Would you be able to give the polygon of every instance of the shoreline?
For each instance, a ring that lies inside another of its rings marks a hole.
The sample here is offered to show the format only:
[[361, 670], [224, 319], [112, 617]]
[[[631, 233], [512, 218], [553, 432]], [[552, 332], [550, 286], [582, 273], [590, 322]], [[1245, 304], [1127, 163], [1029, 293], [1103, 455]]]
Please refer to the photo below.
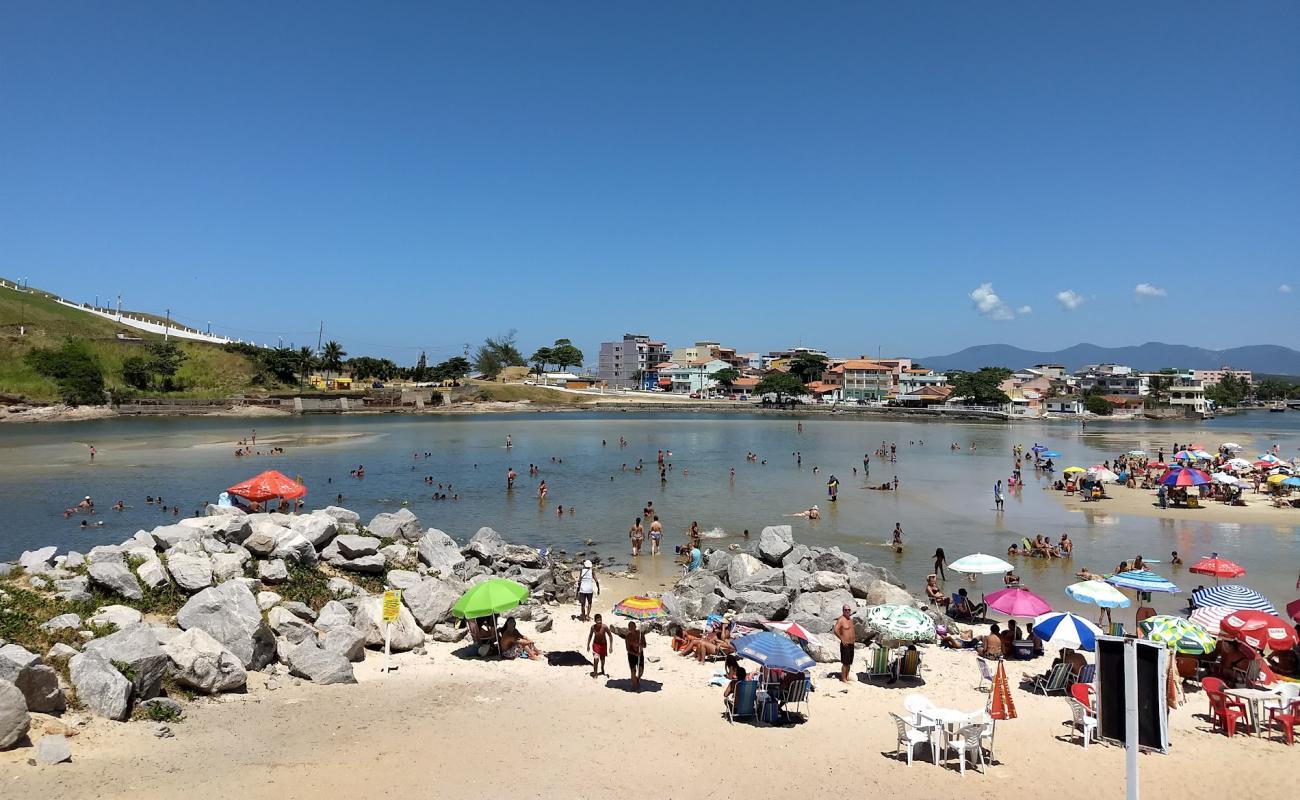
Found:
[[1273, 507], [1269, 494], [1256, 494], [1249, 490], [1242, 492], [1247, 506], [1230, 506], [1217, 502], [1210, 502], [1197, 508], [1171, 507], [1162, 510], [1156, 503], [1156, 490], [1132, 489], [1112, 483], [1107, 488], [1108, 497], [1100, 501], [1083, 501], [1080, 494], [1067, 497], [1064, 492], [1047, 489], [1061, 506], [1070, 512], [1101, 517], [1111, 517], [1121, 520], [1126, 517], [1135, 516], [1182, 522], [1202, 522], [1220, 524], [1284, 525], [1289, 527], [1300, 524], [1300, 509]]

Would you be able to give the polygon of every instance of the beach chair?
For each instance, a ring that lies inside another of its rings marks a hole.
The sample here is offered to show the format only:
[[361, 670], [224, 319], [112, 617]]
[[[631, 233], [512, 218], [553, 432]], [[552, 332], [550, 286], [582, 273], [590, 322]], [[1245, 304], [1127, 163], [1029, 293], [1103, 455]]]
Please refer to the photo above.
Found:
[[1090, 742], [1098, 737], [1098, 718], [1082, 703], [1074, 697], [1066, 698], [1071, 710], [1073, 729], [1077, 729], [1083, 740], [1082, 744], [1085, 750]]
[[1268, 709], [1270, 729], [1277, 729], [1285, 739], [1287, 745], [1291, 747], [1294, 743], [1295, 727], [1300, 718], [1300, 700], [1292, 700], [1287, 706]]
[[810, 681], [805, 677], [788, 685], [784, 694], [782, 706], [787, 713], [796, 708], [805, 718], [809, 718], [810, 702]]
[[869, 660], [867, 666], [867, 675], [868, 679], [880, 677], [890, 677], [892, 673], [890, 659], [891, 649], [877, 645], [873, 645], [869, 648]]
[[933, 743], [933, 729], [919, 727], [891, 711], [890, 716], [895, 722], [898, 736], [896, 750], [905, 752], [907, 764], [910, 768], [913, 761], [914, 750], [916, 746], [923, 743], [929, 746], [933, 763], [938, 765], [938, 750]]
[[899, 658], [894, 661], [894, 673], [893, 677], [894, 681], [905, 680], [921, 681], [919, 674], [921, 663], [919, 651], [909, 649], [903, 651]]
[[981, 740], [984, 734], [984, 725], [981, 721], [965, 726], [955, 734], [947, 737], [945, 751], [955, 751], [959, 757], [960, 773], [964, 776], [967, 758], [971, 759], [972, 764], [980, 767], [979, 771], [983, 772], [984, 761]]
[[[977, 662], [980, 674], [980, 682], [977, 686], [977, 690], [982, 691], [991, 691], [991, 685], [994, 676], [991, 671], [988, 661], [977, 656]], [[987, 682], [988, 688], [984, 687]]]
[[1248, 662], [1245, 667], [1233, 669], [1233, 682], [1237, 688], [1250, 688], [1255, 686], [1260, 681], [1262, 660], [1257, 658]]
[[1248, 724], [1249, 713], [1243, 701], [1236, 698], [1232, 698], [1220, 691], [1207, 688], [1206, 693], [1210, 702], [1212, 722], [1216, 728], [1222, 727], [1229, 739], [1234, 736], [1238, 723]]
[[1033, 680], [1033, 690], [1048, 695], [1054, 692], [1067, 693], [1071, 679], [1070, 664], [1060, 663], [1055, 666], [1044, 676], [1039, 676]]
[[1108, 626], [1107, 635], [1117, 637], [1121, 637], [1125, 636], [1125, 629], [1123, 623], [1119, 622], [1113, 622]]
[[755, 718], [757, 714], [756, 702], [758, 685], [758, 680], [746, 680], [738, 682], [734, 695], [728, 699], [727, 710], [730, 723], [734, 723], [736, 719]]
[[1096, 668], [1096, 664], [1085, 664], [1080, 670], [1079, 674], [1076, 678], [1076, 682], [1086, 684], [1092, 684], [1095, 682]]
[[947, 613], [949, 617], [957, 621], [975, 622], [974, 611], [968, 601], [963, 601], [960, 594], [956, 593], [952, 593], [951, 600]]

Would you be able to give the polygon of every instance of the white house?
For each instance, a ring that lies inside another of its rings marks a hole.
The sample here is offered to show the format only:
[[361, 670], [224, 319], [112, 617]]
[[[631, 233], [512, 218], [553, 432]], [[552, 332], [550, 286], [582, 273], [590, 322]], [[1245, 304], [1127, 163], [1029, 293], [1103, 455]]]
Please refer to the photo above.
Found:
[[730, 368], [731, 364], [716, 358], [700, 357], [673, 366], [666, 372], [671, 382], [671, 392], [688, 394], [697, 392], [704, 393], [717, 386], [717, 381], [712, 378], [713, 373]]

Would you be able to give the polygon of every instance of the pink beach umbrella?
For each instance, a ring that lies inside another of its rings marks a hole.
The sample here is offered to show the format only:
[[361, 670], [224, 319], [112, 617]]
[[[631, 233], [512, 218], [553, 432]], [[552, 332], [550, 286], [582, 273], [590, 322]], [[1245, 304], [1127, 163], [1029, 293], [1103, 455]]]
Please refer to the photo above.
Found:
[[1016, 588], [1008, 588], [987, 595], [985, 599], [989, 608], [1012, 617], [1037, 617], [1052, 610], [1050, 605], [1044, 600], [1028, 590]]

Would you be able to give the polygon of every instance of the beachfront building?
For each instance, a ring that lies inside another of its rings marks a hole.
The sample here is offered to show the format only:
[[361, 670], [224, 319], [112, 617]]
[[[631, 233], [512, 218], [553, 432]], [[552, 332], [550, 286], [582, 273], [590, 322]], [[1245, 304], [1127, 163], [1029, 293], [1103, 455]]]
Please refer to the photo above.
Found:
[[924, 368], [909, 367], [896, 376], [895, 394], [901, 397], [918, 393], [924, 387], [930, 386], [937, 387], [946, 386], [948, 379], [946, 375]]
[[668, 349], [664, 342], [656, 341], [646, 335], [628, 333], [619, 341], [602, 343], [599, 350], [597, 377], [612, 388], [634, 388], [649, 389], [657, 385], [659, 377], [655, 369], [656, 365], [668, 360]]
[[889, 366], [863, 359], [848, 359], [832, 368], [830, 372], [837, 372], [842, 375], [843, 399], [852, 402], [881, 402], [889, 396], [894, 388], [893, 371]]
[[704, 394], [714, 389], [718, 382], [712, 377], [713, 373], [729, 368], [731, 365], [719, 359], [710, 357], [702, 357], [683, 362], [674, 361], [668, 372], [672, 392], [685, 394], [698, 393]]
[[1075, 373], [1076, 384], [1081, 393], [1086, 394], [1098, 389], [1103, 395], [1125, 397], [1143, 397], [1149, 393], [1149, 376], [1137, 373], [1129, 366], [1110, 364], [1088, 365]]
[[1208, 387], [1219, 383], [1225, 375], [1230, 374], [1239, 379], [1244, 380], [1248, 383], [1253, 384], [1253, 374], [1251, 370], [1238, 370], [1225, 366], [1215, 370], [1191, 370], [1191, 377], [1200, 382], [1203, 387]]
[[1085, 409], [1081, 397], [1074, 395], [1066, 395], [1043, 399], [1043, 412], [1048, 413], [1078, 415], [1082, 415]]
[[761, 367], [763, 371], [782, 368], [797, 356], [804, 354], [818, 356], [829, 359], [827, 351], [802, 346], [798, 346], [778, 351], [770, 351], [765, 355], [761, 357]]

